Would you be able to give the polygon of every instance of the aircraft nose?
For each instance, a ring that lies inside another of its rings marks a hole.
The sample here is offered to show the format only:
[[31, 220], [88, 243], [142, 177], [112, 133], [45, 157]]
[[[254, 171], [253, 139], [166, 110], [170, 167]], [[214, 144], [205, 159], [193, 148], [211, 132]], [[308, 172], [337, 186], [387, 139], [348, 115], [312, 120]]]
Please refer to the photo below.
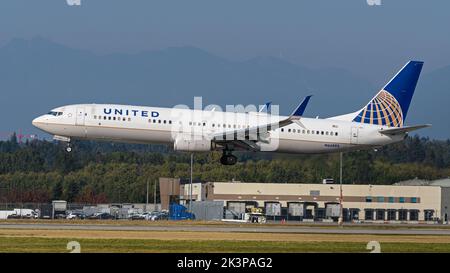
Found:
[[38, 128], [42, 128], [41, 127], [44, 122], [44, 120], [42, 116], [40, 116], [36, 118], [32, 121], [32, 125]]

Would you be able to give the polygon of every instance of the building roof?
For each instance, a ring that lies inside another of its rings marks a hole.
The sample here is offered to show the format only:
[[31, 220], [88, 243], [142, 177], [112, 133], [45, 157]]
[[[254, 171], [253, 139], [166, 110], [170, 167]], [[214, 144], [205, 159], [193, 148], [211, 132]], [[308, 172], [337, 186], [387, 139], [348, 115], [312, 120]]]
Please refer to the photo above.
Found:
[[414, 179], [398, 182], [392, 185], [401, 186], [433, 186], [450, 187], [450, 178], [447, 178], [435, 180], [429, 181], [431, 180], [425, 180], [416, 178]]
[[432, 181], [430, 185], [437, 186], [446, 187], [450, 187], [450, 178], [444, 178], [446, 179], [441, 179]]

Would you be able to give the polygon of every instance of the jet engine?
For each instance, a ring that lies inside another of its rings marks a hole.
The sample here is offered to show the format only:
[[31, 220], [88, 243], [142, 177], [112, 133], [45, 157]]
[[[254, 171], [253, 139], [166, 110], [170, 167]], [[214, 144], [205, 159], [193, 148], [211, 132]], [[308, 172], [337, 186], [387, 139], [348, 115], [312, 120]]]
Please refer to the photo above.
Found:
[[212, 143], [210, 139], [207, 139], [203, 137], [200, 137], [196, 138], [190, 135], [185, 137], [183, 135], [179, 135], [181, 136], [176, 137], [174, 143], [174, 150], [177, 151], [196, 152], [200, 152], [211, 151], [212, 149]]

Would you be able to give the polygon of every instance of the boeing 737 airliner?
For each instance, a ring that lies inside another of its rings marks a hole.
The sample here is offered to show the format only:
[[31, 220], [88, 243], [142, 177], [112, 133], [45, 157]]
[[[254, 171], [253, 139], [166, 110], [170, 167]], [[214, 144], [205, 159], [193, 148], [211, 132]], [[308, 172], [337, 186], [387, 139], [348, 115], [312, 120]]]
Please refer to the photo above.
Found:
[[67, 142], [67, 151], [71, 152], [70, 140], [79, 139], [104, 140], [147, 144], [151, 143], [173, 145], [174, 150], [179, 151], [197, 152], [219, 150], [223, 152], [221, 163], [225, 165], [234, 165], [238, 159], [231, 152], [236, 151], [250, 151], [292, 153], [325, 153], [347, 151], [373, 148], [401, 141], [407, 136], [408, 132], [430, 126], [430, 125], [405, 126], [405, 121], [413, 94], [424, 62], [410, 61], [387, 83], [365, 107], [353, 113], [323, 119], [302, 117], [311, 96], [308, 96], [288, 117], [275, 114], [255, 111], [249, 112], [224, 112], [215, 110], [145, 107], [125, 105], [95, 104], [87, 104], [69, 105], [56, 108], [32, 121], [33, 125], [48, 133], [54, 135], [54, 139]]

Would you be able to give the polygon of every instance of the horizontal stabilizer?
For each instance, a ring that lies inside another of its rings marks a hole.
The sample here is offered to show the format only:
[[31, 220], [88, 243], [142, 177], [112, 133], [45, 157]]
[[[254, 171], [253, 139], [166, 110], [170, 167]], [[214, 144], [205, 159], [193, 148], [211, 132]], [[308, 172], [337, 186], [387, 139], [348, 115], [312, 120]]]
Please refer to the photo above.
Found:
[[379, 131], [381, 134], [390, 135], [404, 134], [409, 132], [412, 131], [428, 127], [431, 127], [431, 124], [426, 124], [422, 125], [409, 126], [394, 128], [384, 129], [380, 129]]

